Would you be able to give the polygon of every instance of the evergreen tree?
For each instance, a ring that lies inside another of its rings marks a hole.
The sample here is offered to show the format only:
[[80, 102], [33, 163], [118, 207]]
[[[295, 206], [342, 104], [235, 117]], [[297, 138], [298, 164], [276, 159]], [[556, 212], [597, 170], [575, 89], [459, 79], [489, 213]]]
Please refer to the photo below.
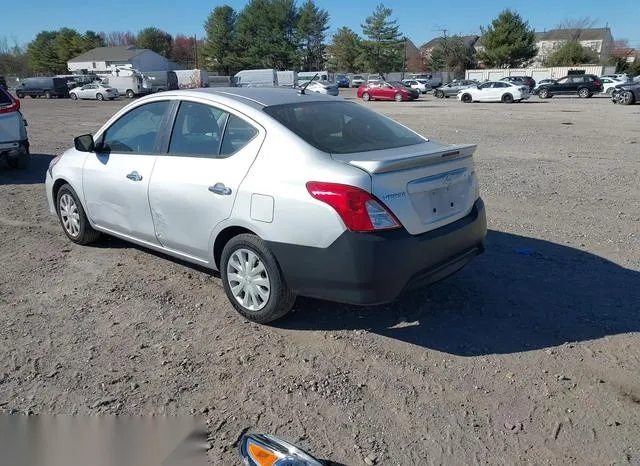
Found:
[[326, 48], [329, 56], [329, 68], [334, 71], [350, 73], [351, 72], [357, 72], [360, 68], [360, 63], [362, 55], [362, 40], [354, 31], [347, 27], [341, 27], [333, 37], [331, 44]]
[[534, 31], [529, 27], [528, 22], [524, 21], [516, 12], [506, 9], [486, 28], [481, 28], [482, 32], [481, 43], [485, 50], [478, 53], [478, 59], [488, 66], [501, 67], [520, 67], [526, 65], [537, 53]]
[[546, 66], [558, 67], [598, 63], [599, 59], [597, 55], [592, 50], [582, 46], [577, 40], [568, 40], [550, 55], [546, 61]]
[[234, 9], [226, 4], [215, 8], [208, 17], [205, 23], [206, 40], [203, 52], [204, 63], [209, 68], [220, 72], [225, 75], [231, 75], [243, 68], [239, 58], [238, 59], [236, 40], [236, 25], [238, 16]]
[[328, 28], [329, 14], [326, 10], [318, 8], [313, 0], [307, 0], [302, 6], [300, 10], [296, 33], [298, 39], [299, 47], [300, 62], [302, 71], [320, 70], [324, 69], [325, 33]]
[[397, 20], [391, 20], [392, 10], [386, 7], [382, 4], [379, 4], [373, 13], [365, 19], [365, 23], [362, 26], [364, 35], [369, 39], [364, 43], [364, 53], [370, 71], [384, 74], [401, 68], [403, 59], [403, 46], [404, 46], [397, 22]]

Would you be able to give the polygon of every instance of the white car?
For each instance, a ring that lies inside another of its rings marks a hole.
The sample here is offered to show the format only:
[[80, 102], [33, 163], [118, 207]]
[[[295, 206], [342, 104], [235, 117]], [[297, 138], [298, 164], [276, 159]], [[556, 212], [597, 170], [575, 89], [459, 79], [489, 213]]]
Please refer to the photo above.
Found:
[[614, 78], [610, 77], [601, 77], [600, 80], [602, 84], [603, 88], [602, 93], [607, 94], [611, 94], [617, 85], [622, 84], [628, 82], [627, 80]]
[[141, 97], [118, 111], [96, 133], [77, 136], [72, 147], [52, 160], [46, 173], [46, 195], [50, 212], [57, 217], [66, 236], [74, 243], [89, 244], [105, 233], [219, 272], [229, 302], [246, 318], [262, 324], [280, 318], [292, 308], [297, 295], [361, 305], [389, 303], [406, 290], [431, 284], [455, 273], [485, 249], [486, 217], [473, 159], [475, 144], [442, 145], [356, 102], [284, 88], [242, 88], [234, 87], [168, 91]]
[[311, 81], [298, 86], [300, 88], [304, 88], [306, 92], [312, 92], [334, 96], [339, 96], [339, 90], [338, 86], [327, 81]]
[[406, 79], [402, 81], [402, 82], [414, 89], [417, 89], [420, 93], [425, 94], [427, 93], [428, 89], [428, 81], [423, 79]]
[[529, 88], [527, 86], [519, 85], [505, 81], [487, 81], [460, 91], [457, 96], [457, 99], [465, 103], [478, 102], [499, 102], [508, 103], [519, 102], [530, 98]]
[[100, 100], [98, 101], [107, 100], [112, 100], [119, 97], [119, 92], [114, 88], [97, 83], [91, 83], [93, 84], [88, 84], [74, 88], [70, 91], [69, 95], [72, 100], [83, 99]]

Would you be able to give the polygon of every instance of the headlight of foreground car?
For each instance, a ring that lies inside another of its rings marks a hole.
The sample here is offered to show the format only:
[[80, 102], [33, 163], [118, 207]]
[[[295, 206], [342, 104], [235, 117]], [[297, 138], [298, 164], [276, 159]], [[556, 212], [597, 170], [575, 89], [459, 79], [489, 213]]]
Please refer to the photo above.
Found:
[[292, 444], [272, 435], [266, 434], [245, 434], [241, 440], [239, 445], [239, 449], [245, 466], [324, 466], [321, 462], [299, 448]]

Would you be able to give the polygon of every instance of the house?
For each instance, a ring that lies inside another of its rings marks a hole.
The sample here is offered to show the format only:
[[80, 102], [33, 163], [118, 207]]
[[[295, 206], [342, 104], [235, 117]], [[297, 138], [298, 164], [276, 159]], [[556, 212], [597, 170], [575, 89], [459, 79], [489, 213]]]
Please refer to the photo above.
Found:
[[[442, 37], [437, 37], [424, 44], [420, 47], [419, 52], [425, 62], [429, 62], [432, 53], [434, 49], [444, 43], [446, 39]], [[469, 48], [475, 51], [477, 51], [475, 47], [480, 37], [476, 35], [469, 35], [467, 36], [461, 36], [462, 40], [466, 43]]]
[[179, 65], [169, 60], [163, 56], [148, 49], [141, 49], [131, 45], [129, 46], [100, 47], [90, 50], [72, 59], [67, 62], [68, 68], [72, 72], [84, 70], [90, 73], [109, 73], [117, 66], [128, 66], [143, 72], [148, 71], [165, 71], [181, 69]]
[[609, 28], [603, 28], [565, 29], [555, 29], [548, 31], [536, 33], [536, 44], [538, 48], [538, 53], [534, 60], [534, 65], [542, 65], [548, 58], [552, 54], [562, 46], [566, 42], [572, 40], [578, 41], [583, 47], [588, 48], [596, 53], [600, 61], [609, 58], [613, 44], [613, 37]]

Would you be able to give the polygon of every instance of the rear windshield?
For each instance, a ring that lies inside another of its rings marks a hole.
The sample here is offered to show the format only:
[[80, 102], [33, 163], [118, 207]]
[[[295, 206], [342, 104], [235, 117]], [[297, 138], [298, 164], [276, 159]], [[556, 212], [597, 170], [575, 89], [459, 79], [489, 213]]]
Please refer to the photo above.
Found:
[[8, 96], [7, 92], [0, 88], [0, 106], [5, 106], [14, 104], [13, 103], [13, 102], [9, 95]]
[[265, 112], [311, 145], [325, 152], [339, 154], [389, 149], [419, 144], [426, 141], [408, 129], [389, 119], [356, 103], [339, 101], [335, 102], [311, 102], [276, 105], [263, 108]]

